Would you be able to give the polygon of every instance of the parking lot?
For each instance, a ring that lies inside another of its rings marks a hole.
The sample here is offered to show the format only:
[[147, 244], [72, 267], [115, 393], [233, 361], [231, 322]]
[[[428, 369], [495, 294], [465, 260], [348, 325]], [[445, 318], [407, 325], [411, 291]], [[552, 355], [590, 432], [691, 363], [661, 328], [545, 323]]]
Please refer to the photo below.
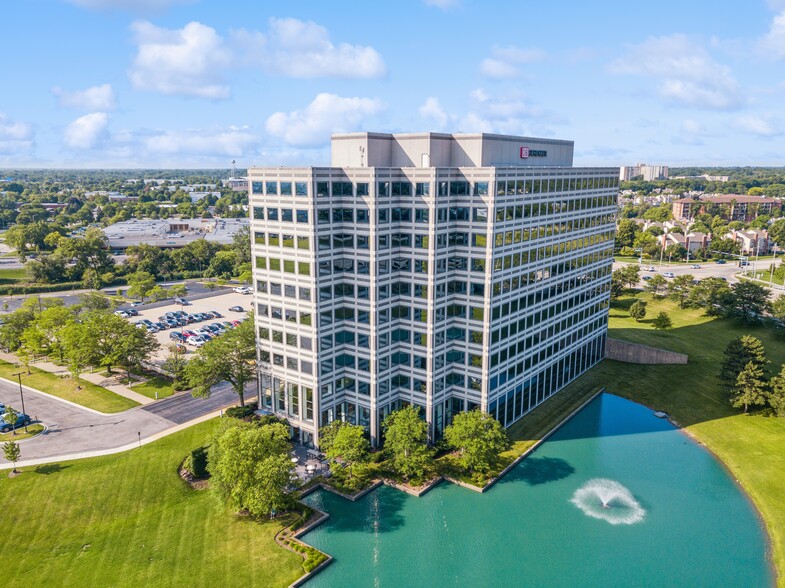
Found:
[[[137, 307], [138, 315], [127, 319], [133, 323], [146, 319], [156, 323], [161, 316], [169, 312], [183, 311], [190, 314], [215, 311], [221, 314], [222, 318], [211, 318], [207, 320], [192, 323], [186, 326], [163, 330], [153, 334], [162, 346], [151, 358], [152, 363], [161, 364], [168, 354], [168, 346], [174, 342], [170, 337], [170, 333], [196, 329], [214, 322], [232, 321], [242, 319], [252, 307], [253, 296], [231, 291], [214, 296], [188, 301], [190, 305], [184, 306], [173, 303], [152, 308]], [[187, 357], [195, 352], [196, 348], [189, 345], [185, 345]], [[243, 307], [243, 312], [230, 311], [229, 307], [238, 306]]]

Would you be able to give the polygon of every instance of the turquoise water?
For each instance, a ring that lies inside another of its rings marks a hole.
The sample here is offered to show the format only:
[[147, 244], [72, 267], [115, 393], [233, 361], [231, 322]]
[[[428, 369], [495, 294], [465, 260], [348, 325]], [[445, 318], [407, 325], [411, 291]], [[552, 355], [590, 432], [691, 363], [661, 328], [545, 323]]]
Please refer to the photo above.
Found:
[[[606, 393], [596, 399], [484, 495], [444, 482], [419, 499], [384, 486], [353, 503], [320, 489], [304, 500], [332, 516], [302, 539], [334, 557], [335, 561], [306, 584], [307, 588], [330, 587], [500, 586], [675, 587], [721, 586], [748, 588], [773, 585], [773, 576], [766, 560], [766, 536], [749, 502], [714, 458], [666, 421], [654, 417], [649, 409]], [[583, 486], [580, 507], [571, 501]], [[586, 485], [599, 477], [596, 491]]]

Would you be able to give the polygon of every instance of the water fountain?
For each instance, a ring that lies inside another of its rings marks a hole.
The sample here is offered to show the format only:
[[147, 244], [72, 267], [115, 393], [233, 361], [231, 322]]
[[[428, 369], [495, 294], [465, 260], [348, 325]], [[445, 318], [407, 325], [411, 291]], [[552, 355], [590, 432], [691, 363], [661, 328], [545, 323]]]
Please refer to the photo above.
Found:
[[589, 481], [575, 491], [570, 501], [588, 516], [604, 520], [612, 525], [625, 524], [633, 524], [643, 521], [645, 514], [645, 510], [626, 487], [616, 481], [602, 478], [596, 478]]

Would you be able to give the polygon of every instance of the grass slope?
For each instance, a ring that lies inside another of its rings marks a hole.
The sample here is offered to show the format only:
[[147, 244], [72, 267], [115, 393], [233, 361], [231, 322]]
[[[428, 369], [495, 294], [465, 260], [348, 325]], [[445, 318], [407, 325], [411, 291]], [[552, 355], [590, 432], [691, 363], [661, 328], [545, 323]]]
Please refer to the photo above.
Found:
[[[584, 389], [605, 385], [608, 391], [665, 412], [719, 457], [749, 494], [764, 518], [772, 543], [772, 559], [778, 571], [779, 586], [785, 586], [785, 503], [782, 499], [785, 493], [785, 420], [760, 412], [746, 416], [730, 406], [717, 377], [724, 349], [732, 338], [749, 333], [761, 339], [766, 349], [771, 373], [778, 372], [785, 359], [785, 340], [781, 333], [769, 328], [746, 327], [735, 322], [703, 316], [701, 311], [680, 309], [671, 300], [652, 300], [648, 294], [638, 294], [648, 302], [648, 319], [638, 324], [626, 312], [634, 298], [628, 297], [614, 304], [610, 312], [610, 336], [616, 338], [689, 354], [689, 365], [651, 366], [627, 364], [606, 360], [583, 376], [573, 385]], [[649, 320], [662, 310], [670, 313], [675, 329], [664, 333], [654, 331]]]
[[9, 284], [15, 284], [26, 280], [26, 270], [23, 268], [16, 268], [10, 269], [4, 268], [6, 269], [0, 269], [0, 285]]
[[209, 491], [195, 491], [178, 477], [177, 467], [189, 449], [203, 445], [217, 425], [217, 419], [194, 426], [139, 449], [115, 455], [23, 469], [24, 474], [12, 479], [0, 475], [0, 505], [0, 528], [17, 532], [0, 533], [0, 549], [6, 576], [21, 578], [30, 586], [111, 586], [115, 587], [166, 586], [212, 587], [217, 586], [240, 586], [259, 587], [286, 586], [303, 574], [302, 558], [277, 546], [272, 538], [281, 526], [275, 522], [252, 522], [233, 517]]
[[[31, 367], [31, 374], [27, 374], [23, 367], [19, 368], [7, 362], [0, 361], [0, 376], [17, 383], [16, 373], [23, 371], [22, 384], [92, 409], [106, 413], [116, 413], [124, 411], [139, 405], [137, 402], [118, 395], [102, 387], [80, 379], [81, 390], [77, 389], [77, 383], [71, 378], [61, 378], [54, 374]], [[21, 406], [16, 408], [21, 411]]]
[[157, 398], [162, 399], [171, 396], [174, 392], [173, 387], [173, 383], [171, 379], [163, 376], [150, 377], [145, 383], [133, 385], [131, 389], [134, 391], [152, 399], [156, 399], [156, 393], [158, 394]]

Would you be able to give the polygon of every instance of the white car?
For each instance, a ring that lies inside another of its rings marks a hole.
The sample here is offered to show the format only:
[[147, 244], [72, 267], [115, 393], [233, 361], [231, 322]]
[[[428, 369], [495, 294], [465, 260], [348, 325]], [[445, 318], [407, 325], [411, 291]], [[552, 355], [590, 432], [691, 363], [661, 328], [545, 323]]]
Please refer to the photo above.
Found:
[[235, 287], [233, 290], [234, 292], [242, 294], [251, 294], [253, 291], [253, 289], [249, 287], [245, 286], [241, 286], [239, 287]]
[[671, 272], [664, 272], [663, 275], [666, 278], [675, 278], [675, 275]]

